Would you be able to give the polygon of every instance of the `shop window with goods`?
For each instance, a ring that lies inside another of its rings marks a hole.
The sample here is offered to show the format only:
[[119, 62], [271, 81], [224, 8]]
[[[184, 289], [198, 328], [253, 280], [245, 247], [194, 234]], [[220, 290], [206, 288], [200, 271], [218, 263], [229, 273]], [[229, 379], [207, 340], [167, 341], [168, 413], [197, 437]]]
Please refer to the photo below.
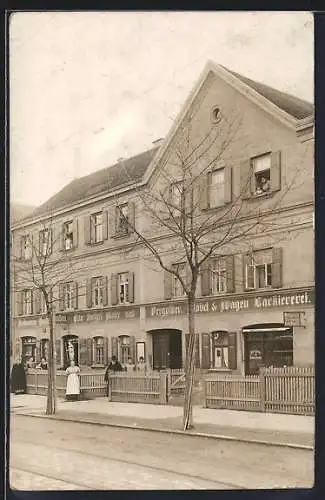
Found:
[[281, 367], [293, 365], [293, 327], [286, 327], [282, 324], [260, 324], [244, 327], [242, 330], [244, 336], [245, 360], [245, 370], [247, 374], [258, 374], [261, 367]]

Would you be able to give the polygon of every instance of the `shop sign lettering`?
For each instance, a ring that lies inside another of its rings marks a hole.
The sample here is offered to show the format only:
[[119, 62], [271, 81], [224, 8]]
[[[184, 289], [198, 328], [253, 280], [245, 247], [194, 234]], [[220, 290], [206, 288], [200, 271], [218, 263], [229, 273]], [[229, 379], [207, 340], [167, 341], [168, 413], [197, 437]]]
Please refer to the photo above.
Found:
[[[209, 299], [197, 301], [195, 305], [195, 313], [211, 313], [216, 312], [220, 313], [227, 312], [238, 312], [253, 309], [258, 310], [269, 309], [279, 307], [283, 308], [288, 307], [310, 305], [314, 303], [313, 290], [308, 291], [266, 294], [230, 299]], [[173, 304], [163, 304], [146, 306], [146, 317], [166, 317], [183, 315], [187, 313], [187, 303], [175, 303]]]
[[98, 322], [106, 322], [119, 320], [124, 319], [130, 319], [135, 318], [139, 316], [139, 308], [134, 308], [130, 309], [121, 309], [107, 310], [92, 312], [84, 312], [64, 314], [60, 314], [56, 316], [57, 323], [74, 323], [81, 324], [79, 323]]

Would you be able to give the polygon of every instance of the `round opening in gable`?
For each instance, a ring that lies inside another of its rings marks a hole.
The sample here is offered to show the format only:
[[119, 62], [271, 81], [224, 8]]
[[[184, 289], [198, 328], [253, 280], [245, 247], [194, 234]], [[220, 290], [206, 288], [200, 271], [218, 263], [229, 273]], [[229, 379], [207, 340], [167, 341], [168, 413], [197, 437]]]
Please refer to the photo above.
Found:
[[221, 117], [220, 112], [220, 108], [216, 106], [212, 109], [211, 116], [212, 122], [215, 123], [219, 122]]

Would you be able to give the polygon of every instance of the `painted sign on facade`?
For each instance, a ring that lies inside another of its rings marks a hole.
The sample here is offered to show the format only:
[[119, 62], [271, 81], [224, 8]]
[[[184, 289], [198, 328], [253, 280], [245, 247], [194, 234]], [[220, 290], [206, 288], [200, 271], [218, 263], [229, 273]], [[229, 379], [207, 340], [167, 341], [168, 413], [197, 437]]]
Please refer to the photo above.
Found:
[[[300, 308], [306, 305], [310, 305], [314, 304], [314, 289], [308, 289], [310, 290], [280, 292], [246, 296], [237, 296], [234, 298], [213, 298], [204, 300], [200, 299], [195, 303], [195, 314], [208, 313], [238, 312], [246, 310], [262, 310], [271, 309], [279, 307], [282, 308], [299, 306]], [[165, 317], [183, 315], [187, 314], [187, 304], [184, 302], [179, 302], [175, 303], [171, 303], [157, 304], [146, 306], [146, 317], [150, 318], [155, 317]]]
[[84, 312], [60, 314], [57, 315], [56, 318], [57, 323], [67, 323], [71, 324], [74, 323], [76, 324], [94, 322], [105, 322], [114, 321], [137, 318], [140, 314], [140, 310], [139, 307], [134, 307], [132, 308], [118, 309], [95, 311], [97, 312]]

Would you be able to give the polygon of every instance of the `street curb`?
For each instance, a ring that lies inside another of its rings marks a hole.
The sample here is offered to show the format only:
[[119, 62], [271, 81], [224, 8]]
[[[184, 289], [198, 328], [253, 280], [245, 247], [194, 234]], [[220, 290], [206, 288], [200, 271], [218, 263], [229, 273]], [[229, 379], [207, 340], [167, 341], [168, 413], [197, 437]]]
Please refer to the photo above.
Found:
[[232, 436], [214, 434], [191, 431], [187, 431], [172, 429], [161, 429], [143, 426], [133, 425], [128, 424], [108, 423], [100, 422], [90, 419], [54, 415], [45, 415], [21, 412], [15, 412], [16, 415], [26, 416], [28, 417], [72, 422], [89, 424], [99, 426], [120, 428], [152, 432], [157, 432], [169, 434], [206, 438], [220, 440], [256, 444], [277, 447], [284, 447], [294, 449], [298, 449], [310, 451], [314, 451], [314, 447], [309, 445], [305, 445], [297, 443], [291, 443], [261, 440], [257, 439], [251, 439]]

